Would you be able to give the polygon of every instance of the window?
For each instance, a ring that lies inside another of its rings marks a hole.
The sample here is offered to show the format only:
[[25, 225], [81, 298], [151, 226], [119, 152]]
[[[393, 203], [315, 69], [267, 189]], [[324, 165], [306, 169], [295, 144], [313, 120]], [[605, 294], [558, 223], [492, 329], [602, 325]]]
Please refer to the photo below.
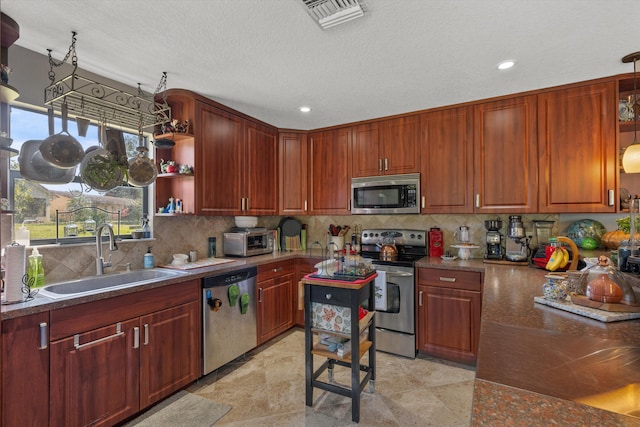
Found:
[[[131, 231], [140, 228], [140, 218], [147, 212], [148, 200], [148, 187], [134, 187], [123, 185], [107, 192], [98, 192], [89, 188], [82, 180], [80, 176], [75, 176], [72, 182], [67, 184], [53, 184], [37, 182], [24, 178], [20, 172], [19, 156], [10, 159], [9, 194], [14, 212], [14, 229], [18, 229], [23, 223], [29, 230], [32, 245], [60, 242], [72, 242], [93, 241], [97, 226], [107, 221], [121, 237], [130, 237]], [[11, 106], [11, 135], [13, 139], [12, 147], [22, 151], [23, 146], [30, 141], [43, 140], [48, 134], [48, 119], [45, 113]], [[81, 144], [85, 150], [93, 146], [99, 146], [98, 137], [98, 126], [91, 124], [85, 137], [77, 136], [75, 120], [70, 119], [68, 130]], [[124, 137], [128, 157], [134, 157], [137, 153], [134, 148], [138, 145], [138, 134], [125, 132]], [[57, 133], [61, 128], [61, 119], [56, 117], [54, 123]], [[30, 144], [37, 147], [37, 143]]]

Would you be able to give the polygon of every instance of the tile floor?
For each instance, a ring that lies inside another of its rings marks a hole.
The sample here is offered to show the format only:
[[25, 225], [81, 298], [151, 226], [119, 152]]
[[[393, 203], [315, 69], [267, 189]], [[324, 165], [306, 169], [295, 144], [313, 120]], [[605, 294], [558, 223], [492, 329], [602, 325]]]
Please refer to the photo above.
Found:
[[[436, 359], [419, 356], [414, 360], [377, 352], [377, 375], [374, 394], [363, 392], [361, 402], [360, 424], [351, 422], [351, 402], [348, 398], [314, 388], [314, 407], [305, 406], [304, 349], [304, 330], [294, 329], [204, 377], [187, 390], [196, 394], [233, 407], [218, 423], [215, 427], [255, 426], [348, 426], [352, 425], [369, 426], [466, 426], [470, 425], [473, 382], [475, 373], [473, 368], [444, 362]], [[348, 368], [336, 367], [334, 378], [338, 383], [347, 384], [351, 381]], [[322, 360], [316, 356], [316, 367]]]

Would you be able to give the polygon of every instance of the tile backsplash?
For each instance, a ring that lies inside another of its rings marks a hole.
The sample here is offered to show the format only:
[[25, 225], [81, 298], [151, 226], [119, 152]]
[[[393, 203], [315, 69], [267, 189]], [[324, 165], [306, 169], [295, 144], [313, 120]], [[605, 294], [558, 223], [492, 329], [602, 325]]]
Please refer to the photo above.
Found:
[[[112, 266], [106, 272], [125, 269], [126, 263], [131, 263], [131, 269], [143, 269], [143, 256], [149, 246], [153, 249], [156, 265], [171, 263], [173, 253], [187, 253], [191, 250], [196, 250], [200, 259], [208, 256], [208, 237], [217, 237], [217, 257], [223, 257], [222, 234], [235, 225], [233, 216], [222, 217], [182, 216], [184, 217], [154, 217], [154, 239], [141, 241], [129, 240], [119, 242], [119, 250], [112, 252]], [[330, 224], [348, 225], [352, 228], [345, 240], [349, 240], [356, 223], [363, 228], [403, 228], [428, 230], [432, 227], [439, 227], [443, 231], [445, 247], [449, 248], [454, 242], [453, 232], [461, 225], [467, 225], [470, 229], [471, 241], [481, 247], [472, 252], [473, 258], [482, 258], [485, 250], [484, 244], [485, 234], [484, 221], [498, 217], [502, 220], [502, 233], [506, 234], [508, 223], [508, 215], [492, 215], [383, 215], [305, 216], [295, 218], [307, 226], [307, 248], [312, 248], [312, 255], [319, 255], [319, 247], [310, 245], [316, 240], [326, 247], [327, 230]], [[47, 283], [87, 276], [95, 274], [95, 264], [96, 250], [95, 244], [80, 244], [78, 245], [49, 245], [38, 248], [43, 255]], [[522, 216], [526, 233], [534, 236], [532, 219], [555, 220], [553, 235], [558, 234], [558, 215], [533, 214]], [[277, 216], [259, 217], [258, 225], [273, 229], [277, 226], [282, 217]], [[108, 246], [105, 242], [103, 250], [106, 259], [109, 255]], [[534, 239], [532, 247], [536, 244]]]

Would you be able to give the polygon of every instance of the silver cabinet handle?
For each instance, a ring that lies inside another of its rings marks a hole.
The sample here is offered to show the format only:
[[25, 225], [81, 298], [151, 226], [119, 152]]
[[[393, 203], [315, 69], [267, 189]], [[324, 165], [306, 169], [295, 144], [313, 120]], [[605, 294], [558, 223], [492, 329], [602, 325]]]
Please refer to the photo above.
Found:
[[274, 274], [275, 272], [279, 272], [279, 271], [283, 270], [283, 267], [277, 267], [279, 268], [274, 268], [273, 270]]
[[379, 158], [379, 171], [382, 171], [382, 160], [383, 159]]
[[135, 349], [139, 348], [139, 340], [140, 336], [139, 331], [139, 327], [134, 327], [133, 329], [134, 339], [134, 343], [133, 348]]
[[439, 277], [439, 280], [445, 282], [456, 282], [456, 278], [446, 277]]
[[263, 288], [259, 288], [258, 291], [259, 294], [258, 301], [260, 303], [262, 302], [263, 290]]
[[246, 198], [246, 209], [247, 211], [250, 210], [250, 199], [248, 198]]
[[615, 202], [615, 191], [613, 190], [608, 190], [609, 204], [609, 206], [614, 206]]
[[149, 343], [149, 326], [150, 325], [146, 324], [144, 326], [144, 340], [143, 344], [146, 345], [150, 344]]
[[307, 200], [305, 200], [304, 203], [304, 210], [306, 213], [307, 209]]
[[39, 349], [47, 349], [48, 347], [48, 324], [45, 322], [39, 323], [40, 339]]
[[424, 209], [426, 204], [426, 200], [425, 196], [422, 196], [421, 199], [421, 208], [423, 208]]
[[80, 349], [84, 347], [99, 343], [113, 338], [124, 334], [121, 329], [121, 324], [119, 321], [116, 325], [116, 333], [96, 340], [82, 344], [79, 343], [79, 334], [74, 334], [74, 345], [75, 349]]
[[423, 306], [423, 291], [419, 291], [419, 306]]
[[389, 163], [388, 158], [386, 158], [384, 159], [385, 167], [385, 171], [389, 170]]
[[325, 296], [326, 299], [329, 300], [331, 299], [332, 295], [331, 293], [327, 293]]
[[480, 194], [478, 194], [480, 193], [476, 194], [475, 201], [475, 206], [476, 208], [480, 208]]

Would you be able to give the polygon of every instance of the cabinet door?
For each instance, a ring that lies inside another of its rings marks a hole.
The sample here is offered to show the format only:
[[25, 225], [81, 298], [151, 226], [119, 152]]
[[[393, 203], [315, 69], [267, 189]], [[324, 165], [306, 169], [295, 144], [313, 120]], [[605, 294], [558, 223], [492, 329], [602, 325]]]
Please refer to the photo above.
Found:
[[382, 175], [383, 171], [383, 156], [380, 151], [379, 122], [374, 122], [353, 127], [352, 141], [350, 151], [350, 157], [352, 177], [361, 177]]
[[348, 157], [351, 129], [337, 129], [328, 131], [313, 133], [309, 135], [310, 143], [310, 199], [309, 214], [349, 215], [351, 178], [348, 163]]
[[474, 165], [475, 213], [485, 213], [536, 212], [538, 207], [538, 161], [536, 131], [536, 96], [525, 96], [482, 104], [474, 106]]
[[380, 135], [381, 139], [382, 164], [383, 174], [388, 175], [410, 173], [417, 173], [420, 169], [420, 144], [419, 140], [420, 130], [420, 115], [414, 115], [385, 121], [381, 122], [381, 131]]
[[49, 353], [47, 329], [49, 322], [49, 313], [45, 312], [12, 319], [6, 319], [2, 321], [2, 412], [1, 425], [6, 427], [19, 426], [49, 426]]
[[[100, 328], [63, 339], [51, 343], [50, 426], [110, 426], [138, 412], [139, 406], [139, 353], [138, 344], [135, 340], [134, 328], [138, 327], [138, 318]], [[32, 396], [32, 407], [37, 396]]]
[[258, 345], [263, 343], [280, 334], [293, 326], [293, 274], [287, 274], [280, 277], [273, 278], [262, 281], [258, 281], [257, 285], [258, 317]]
[[465, 363], [474, 362], [477, 356], [478, 340], [480, 329], [481, 292], [426, 286], [418, 286], [418, 321], [417, 336], [418, 350], [437, 356]]
[[467, 107], [432, 112], [423, 114], [421, 124], [422, 128], [423, 142], [421, 149], [421, 177], [422, 213], [473, 213], [473, 164], [472, 109]]
[[538, 118], [540, 165], [540, 212], [616, 212], [616, 170], [618, 166], [618, 154], [616, 150], [617, 101], [615, 99], [615, 83], [607, 83], [595, 84], [549, 92], [538, 96]]
[[308, 178], [307, 174], [308, 154], [308, 147], [306, 134], [300, 133], [281, 133], [279, 137], [279, 214], [284, 215], [303, 215], [307, 213], [308, 195]]
[[242, 151], [243, 131], [241, 119], [216, 108], [197, 101], [196, 106], [196, 118], [197, 122], [195, 167], [196, 181], [196, 213], [200, 215], [232, 215], [241, 212], [243, 195], [242, 191], [243, 149]]
[[156, 402], [191, 383], [198, 378], [201, 372], [200, 366], [201, 352], [200, 342], [202, 338], [199, 317], [199, 304], [196, 300], [182, 305], [164, 310], [141, 317], [140, 322], [141, 327], [140, 332], [140, 401], [141, 407], [145, 407]]
[[274, 130], [248, 122], [245, 127], [244, 166], [243, 174], [244, 188], [244, 213], [258, 215], [277, 215], [278, 179], [277, 134]]

